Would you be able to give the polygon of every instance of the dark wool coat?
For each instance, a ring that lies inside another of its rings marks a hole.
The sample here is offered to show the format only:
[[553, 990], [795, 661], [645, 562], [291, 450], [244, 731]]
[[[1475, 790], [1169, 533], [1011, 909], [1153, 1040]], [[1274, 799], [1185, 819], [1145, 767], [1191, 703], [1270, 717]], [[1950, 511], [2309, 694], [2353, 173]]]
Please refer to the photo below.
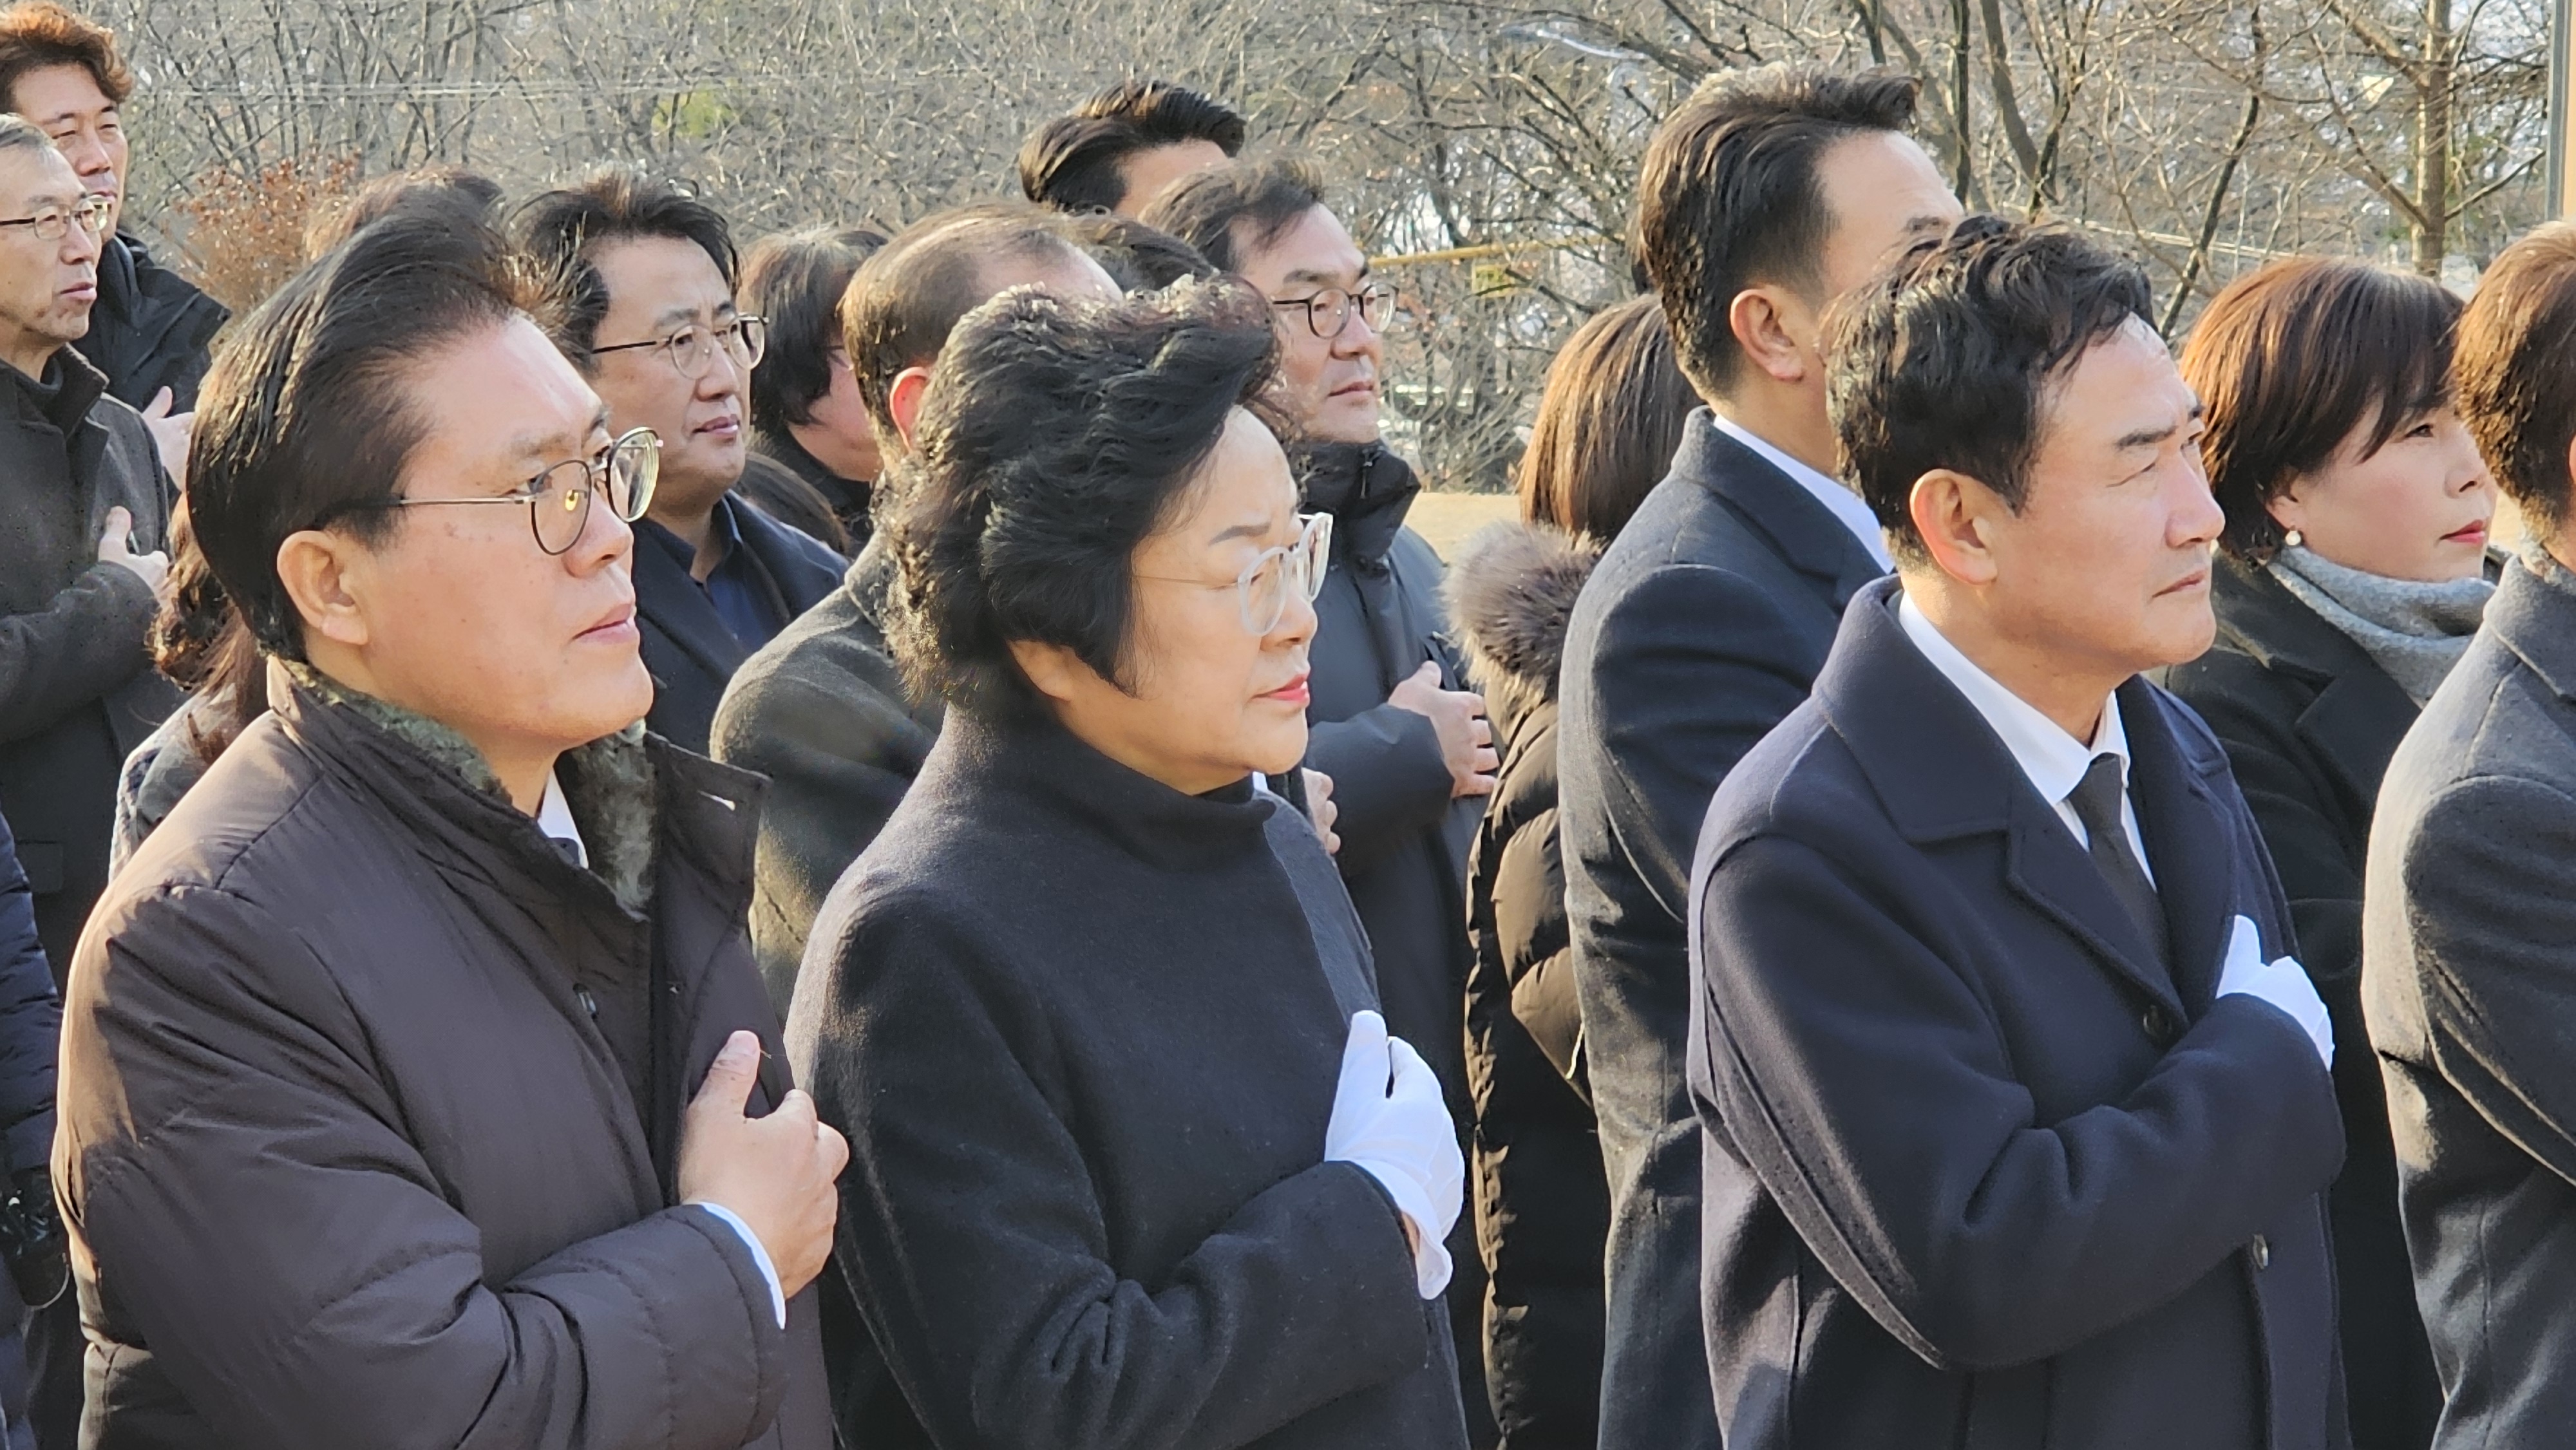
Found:
[[2508, 565], [2476, 639], [2393, 756], [2380, 794], [2365, 876], [2363, 1005], [2385, 1085], [2416, 1289], [2447, 1398], [2435, 1444], [2443, 1449], [2561, 1444], [2576, 1421], [2576, 1321], [2566, 1307], [2576, 1276], [2576, 1056], [2569, 1049], [2576, 1005], [2568, 987], [2576, 959], [2576, 900], [2567, 871], [2576, 854], [2576, 582], [2559, 563]]
[[99, 294], [91, 314], [89, 331], [75, 346], [106, 375], [111, 395], [137, 409], [148, 407], [162, 387], [173, 390], [173, 412], [193, 412], [199, 387], [209, 367], [211, 341], [231, 315], [225, 307], [176, 272], [160, 265], [138, 238], [120, 231], [103, 247], [98, 266]]
[[1445, 1309], [1420, 1298], [1400, 1216], [1370, 1174], [1321, 1157], [1350, 1015], [1376, 1001], [1360, 926], [1306, 820], [1246, 785], [1187, 797], [1110, 761], [1050, 722], [1002, 725], [955, 711], [922, 776], [876, 841], [834, 890], [815, 928], [789, 1028], [790, 1051], [829, 1120], [850, 1136], [837, 1261], [910, 1409], [880, 1397], [875, 1418], [842, 1420], [845, 1442], [862, 1448], [922, 1442], [958, 1448], [1462, 1450], [1465, 1434]]
[[[655, 700], [647, 720], [651, 730], [683, 748], [704, 753], [709, 747], [713, 718], [726, 685], [751, 652], [740, 643], [688, 569], [666, 550], [639, 540], [633, 564], [643, 659], [655, 682]], [[754, 556], [775, 593], [780, 616], [791, 621], [832, 593], [849, 565], [826, 545], [738, 501], [734, 513], [743, 546]]]
[[2267, 960], [2294, 951], [2287, 906], [2220, 746], [2190, 712], [2141, 678], [2118, 691], [2131, 758], [2130, 797], [2169, 931], [2171, 970], [1981, 714], [1904, 635], [1891, 579], [1856, 598], [1812, 698], [1739, 764], [1714, 799], [1695, 868], [1693, 1089], [1705, 1134], [1706, 1319], [1720, 1424], [1728, 1450], [1816, 1447], [2141, 1450], [2339, 1450], [2348, 1445], [2323, 1194], [2342, 1161], [2342, 1129], [2329, 1072], [2294, 1019], [2252, 996], [2214, 996], [2234, 917], [2254, 922]]
[[91, 1450], [485, 1446], [527, 1450], [826, 1450], [831, 1432], [813, 1293], [799, 1294], [782, 1332], [750, 1246], [718, 1217], [674, 1200], [679, 1114], [732, 1030], [754, 1029], [770, 1049], [749, 1110], [764, 1113], [789, 1087], [775, 1025], [743, 933], [759, 782], [631, 732], [566, 755], [557, 770], [595, 865], [575, 867], [502, 794], [469, 745], [436, 725], [329, 687], [311, 674], [228, 750], [128, 864], [84, 940], [66, 1007], [55, 1178], [70, 1230], [91, 1375], [83, 1445]]
[[127, 568], [98, 561], [97, 548], [109, 510], [123, 506], [134, 518], [133, 547], [146, 552], [166, 548], [172, 491], [147, 427], [135, 410], [104, 395], [105, 379], [74, 351], [57, 353], [58, 392], [47, 398], [14, 369], [0, 368], [0, 811], [15, 829], [20, 858], [35, 895], [38, 924], [58, 981], [108, 874], [114, 803], [122, 761], [178, 702], [180, 693], [150, 669], [143, 641], [157, 605], [152, 589]]
[[1469, 933], [1473, 954], [1467, 987], [1467, 1067], [1475, 1115], [1470, 1178], [1480, 1248], [1488, 1279], [1483, 1325], [1487, 1389], [1504, 1445], [1514, 1450], [1592, 1446], [1599, 1416], [1604, 1244], [1608, 1225], [1607, 1192], [1591, 1110], [1581, 1090], [1582, 1023], [1574, 997], [1558, 833], [1557, 688], [1567, 618], [1597, 556], [1551, 529], [1511, 526], [1474, 540], [1450, 575], [1450, 595], [1473, 682], [1485, 695], [1501, 741], [1502, 767], [1470, 857]]
[[939, 732], [942, 711], [937, 701], [912, 702], [887, 645], [882, 620], [895, 569], [890, 552], [878, 545], [862, 552], [839, 587], [742, 664], [716, 711], [712, 742], [715, 759], [767, 776], [773, 784], [761, 826], [751, 918], [752, 940], [775, 1006], [786, 1014], [813, 920], [833, 885], [880, 831], [921, 769]]
[[2422, 1450], [2431, 1440], [2443, 1399], [2420, 1316], [2398, 1206], [2398, 1183], [2383, 1080], [2363, 1023], [2360, 992], [2363, 875], [2372, 813], [2389, 760], [2419, 712], [2404, 690], [2351, 639], [2256, 566], [2221, 557], [2212, 580], [2219, 638], [2208, 655], [2168, 672], [2168, 688], [2199, 713], [2222, 742], [2286, 890], [2304, 964], [2329, 1008], [2340, 1045], [2333, 1075], [2346, 1129], [2347, 1157], [2329, 1198], [2351, 1419], [2357, 1450]]
[[1683, 1075], [1688, 1022], [1688, 875], [1694, 843], [1712, 795], [1740, 757], [1804, 699], [1851, 594], [1880, 571], [1850, 529], [1788, 476], [1711, 424], [1695, 414], [1669, 477], [1657, 486], [1593, 571], [1568, 627], [1559, 737], [1562, 848], [1587, 1072], [1612, 1194], [1602, 1438], [1604, 1450], [1663, 1450], [1714, 1443], [1699, 1317], [1699, 1137]]

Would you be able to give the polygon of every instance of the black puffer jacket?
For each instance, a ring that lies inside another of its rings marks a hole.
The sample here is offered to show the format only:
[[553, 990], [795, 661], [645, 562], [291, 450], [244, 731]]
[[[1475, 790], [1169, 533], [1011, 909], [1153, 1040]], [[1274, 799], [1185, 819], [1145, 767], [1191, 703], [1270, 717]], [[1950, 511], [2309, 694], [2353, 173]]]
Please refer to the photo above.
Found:
[[140, 240], [121, 231], [104, 246], [98, 267], [98, 298], [91, 315], [89, 332], [75, 346], [107, 376], [109, 393], [137, 409], [148, 406], [161, 388], [173, 390], [173, 412], [193, 412], [200, 384], [209, 367], [211, 340], [229, 318], [228, 309], [176, 272], [160, 265]]
[[453, 731], [305, 675], [229, 748], [120, 873], [84, 939], [65, 1006], [55, 1166], [91, 1357], [83, 1444], [93, 1450], [507, 1446], [517, 1450], [825, 1450], [832, 1436], [814, 1294], [797, 1295], [782, 1329], [756, 1259], [736, 1231], [674, 1190], [681, 1112], [731, 1031], [754, 1029], [768, 1050], [750, 1111], [763, 1114], [789, 1090], [782, 1044], [744, 932], [761, 783], [645, 736], [615, 735], [563, 756], [556, 773], [593, 865], [566, 861]]
[[1502, 754], [1501, 774], [1470, 855], [1467, 907], [1472, 954], [1466, 990], [1467, 1070], [1475, 1115], [1471, 1181], [1480, 1254], [1489, 1277], [1483, 1327], [1488, 1393], [1506, 1448], [1589, 1447], [1596, 1443], [1603, 1335], [1603, 1252], [1608, 1226], [1608, 1197], [1596, 1127], [1581, 1084], [1581, 1019], [1573, 991], [1564, 874], [1557, 833], [1557, 691], [1568, 615], [1598, 555], [1551, 528], [1499, 526], [1473, 540], [1450, 576], [1449, 597], [1474, 685], [1485, 694]]

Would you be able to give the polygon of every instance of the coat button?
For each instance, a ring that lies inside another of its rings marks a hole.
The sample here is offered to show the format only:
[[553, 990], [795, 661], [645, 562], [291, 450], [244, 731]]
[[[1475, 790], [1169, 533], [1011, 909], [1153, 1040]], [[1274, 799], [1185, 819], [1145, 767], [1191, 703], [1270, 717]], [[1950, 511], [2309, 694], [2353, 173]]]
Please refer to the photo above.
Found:
[[2172, 1014], [2160, 1004], [2151, 1003], [2141, 1013], [2140, 1026], [2147, 1037], [2158, 1047], [2169, 1047], [2177, 1037], [2176, 1026]]
[[2257, 1271], [2267, 1270], [2271, 1259], [2271, 1250], [2266, 1236], [2258, 1234], [2252, 1240], [2249, 1247]]

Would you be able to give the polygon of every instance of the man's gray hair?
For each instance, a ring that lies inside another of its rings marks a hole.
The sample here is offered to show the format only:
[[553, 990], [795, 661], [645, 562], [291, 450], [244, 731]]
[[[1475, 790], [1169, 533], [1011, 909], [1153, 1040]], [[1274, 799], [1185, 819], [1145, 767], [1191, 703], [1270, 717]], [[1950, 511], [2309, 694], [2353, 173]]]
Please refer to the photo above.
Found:
[[12, 112], [0, 112], [0, 152], [28, 149], [54, 149], [54, 142], [43, 130], [22, 116]]

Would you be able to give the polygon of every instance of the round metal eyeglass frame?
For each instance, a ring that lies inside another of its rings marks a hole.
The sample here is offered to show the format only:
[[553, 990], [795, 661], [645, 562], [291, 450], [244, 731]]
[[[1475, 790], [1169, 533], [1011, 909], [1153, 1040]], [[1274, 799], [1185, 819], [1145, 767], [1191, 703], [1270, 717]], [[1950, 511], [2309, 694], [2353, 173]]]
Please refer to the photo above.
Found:
[[108, 212], [106, 204], [93, 198], [67, 209], [49, 211], [33, 216], [11, 219], [0, 219], [0, 227], [28, 227], [39, 240], [60, 241], [75, 222], [88, 235], [94, 238], [104, 234]]
[[745, 314], [720, 327], [708, 329], [692, 324], [659, 339], [594, 347], [590, 351], [593, 356], [640, 349], [661, 349], [680, 376], [693, 381], [706, 375], [719, 344], [746, 375], [764, 358], [767, 318]]
[[619, 436], [594, 459], [572, 459], [554, 464], [509, 495], [426, 499], [396, 498], [361, 507], [396, 508], [459, 505], [524, 505], [530, 509], [531, 530], [539, 549], [549, 556], [562, 556], [577, 544], [586, 530], [593, 499], [605, 487], [613, 514], [630, 525], [644, 516], [654, 496], [660, 463], [660, 439], [653, 429], [640, 427]]
[[1292, 591], [1310, 604], [1318, 596], [1328, 568], [1334, 520], [1331, 514], [1298, 515], [1299, 537], [1295, 543], [1267, 548], [1247, 563], [1231, 584], [1144, 574], [1135, 577], [1216, 590], [1235, 589], [1241, 623], [1250, 634], [1266, 637], [1283, 619]]
[[1385, 333], [1396, 318], [1397, 289], [1383, 284], [1372, 284], [1355, 293], [1331, 287], [1302, 298], [1271, 299], [1270, 306], [1279, 309], [1302, 308], [1309, 329], [1318, 339], [1335, 340], [1346, 330], [1352, 313], [1356, 310], [1375, 332]]

